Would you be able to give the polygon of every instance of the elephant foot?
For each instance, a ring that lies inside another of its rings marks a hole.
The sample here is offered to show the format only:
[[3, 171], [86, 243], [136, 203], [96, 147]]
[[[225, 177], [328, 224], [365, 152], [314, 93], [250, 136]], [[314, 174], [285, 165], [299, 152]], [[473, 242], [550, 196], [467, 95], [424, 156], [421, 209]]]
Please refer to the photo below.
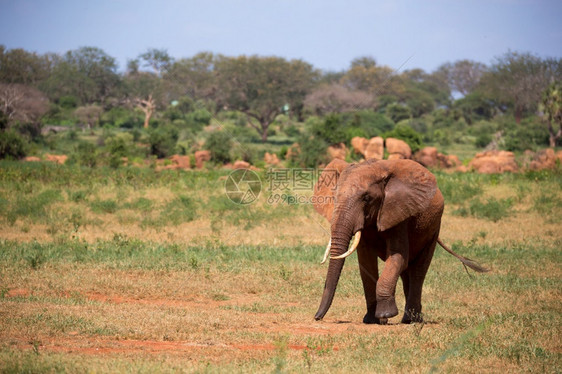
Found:
[[379, 324], [383, 325], [386, 324], [387, 320], [386, 318], [380, 319], [376, 317], [375, 317], [374, 313], [371, 312], [367, 312], [363, 319], [363, 323], [368, 324]]
[[390, 298], [377, 300], [377, 304], [376, 308], [375, 317], [379, 319], [388, 318], [394, 317], [394, 316], [398, 315], [398, 310], [395, 301], [395, 297]]
[[418, 323], [422, 323], [423, 321], [423, 316], [421, 312], [416, 312], [413, 310], [409, 311], [405, 311], [405, 312], [401, 321], [401, 323], [405, 324]]

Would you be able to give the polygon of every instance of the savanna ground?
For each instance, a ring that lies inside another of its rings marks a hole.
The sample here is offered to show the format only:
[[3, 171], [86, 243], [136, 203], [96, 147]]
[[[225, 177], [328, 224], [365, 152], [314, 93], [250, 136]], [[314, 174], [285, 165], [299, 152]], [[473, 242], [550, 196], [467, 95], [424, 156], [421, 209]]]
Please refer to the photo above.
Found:
[[[385, 326], [361, 324], [365, 308], [356, 255], [347, 260], [333, 305], [323, 322], [312, 320], [322, 293], [326, 267], [319, 264], [329, 236], [328, 226], [310, 205], [268, 204], [266, 176], [261, 197], [251, 205], [235, 205], [223, 193], [227, 171], [156, 172], [148, 168], [88, 169], [39, 163], [1, 162], [0, 175], [0, 372], [153, 372], [157, 371], [224, 372], [558, 372], [562, 371], [562, 233], [562, 172], [558, 171], [494, 176], [436, 173], [447, 204], [440, 237], [462, 255], [476, 259], [492, 269], [490, 273], [467, 275], [459, 261], [437, 248], [423, 293], [425, 324], [399, 325], [400, 315]], [[398, 308], [404, 306], [403, 296], [398, 292]]]

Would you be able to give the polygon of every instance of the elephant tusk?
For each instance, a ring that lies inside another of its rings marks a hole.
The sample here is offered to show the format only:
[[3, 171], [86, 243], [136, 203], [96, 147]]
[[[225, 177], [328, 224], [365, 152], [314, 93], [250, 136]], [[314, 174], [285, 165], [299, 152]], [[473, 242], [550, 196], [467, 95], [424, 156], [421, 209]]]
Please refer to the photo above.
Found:
[[360, 241], [361, 235], [361, 231], [358, 231], [355, 236], [355, 237], [351, 246], [346, 253], [343, 254], [335, 257], [329, 257], [332, 259], [342, 259], [347, 257], [353, 253], [356, 249]]
[[331, 239], [330, 239], [325, 251], [325, 253], [322, 261], [321, 264], [324, 264], [326, 261], [328, 257], [331, 246]]

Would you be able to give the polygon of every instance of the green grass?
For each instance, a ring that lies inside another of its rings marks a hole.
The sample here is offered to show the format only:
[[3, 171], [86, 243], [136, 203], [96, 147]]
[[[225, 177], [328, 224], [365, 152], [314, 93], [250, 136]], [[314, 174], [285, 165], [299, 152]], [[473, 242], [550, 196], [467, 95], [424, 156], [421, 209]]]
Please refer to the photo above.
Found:
[[482, 218], [496, 222], [503, 218], [509, 217], [513, 201], [511, 198], [505, 199], [497, 199], [492, 197], [483, 202], [478, 198], [473, 199], [468, 203], [468, 207], [463, 206], [454, 211], [453, 213], [464, 217], [471, 215], [477, 218]]
[[[318, 216], [308, 205], [268, 204], [263, 201], [247, 206], [235, 205], [223, 194], [225, 171], [156, 172], [150, 169], [85, 169], [69, 166], [0, 162], [0, 210], [4, 233], [18, 233], [23, 240], [0, 240], [0, 372], [405, 372], [557, 372], [562, 365], [560, 336], [562, 285], [562, 238], [555, 225], [560, 218], [562, 177], [559, 172], [538, 172], [497, 176], [436, 173], [450, 213], [465, 208], [467, 219], [449, 214], [443, 221], [457, 221], [457, 228], [446, 233], [453, 250], [492, 269], [489, 273], [467, 275], [461, 263], [441, 249], [437, 249], [423, 289], [424, 324], [398, 325], [400, 315], [388, 326], [366, 326], [360, 322], [366, 310], [356, 255], [347, 258], [333, 305], [323, 323], [312, 320], [324, 286], [326, 267], [319, 264], [325, 246], [320, 244], [286, 244], [288, 230], [297, 225], [297, 234], [309, 220], [320, 233], [309, 232], [304, 234], [322, 236]], [[207, 229], [211, 224], [212, 234], [188, 241], [181, 234], [193, 229]], [[179, 232], [176, 240], [154, 239], [151, 231]], [[108, 239], [82, 237], [88, 230], [108, 232]], [[532, 234], [515, 238], [501, 231], [507, 228]], [[396, 289], [399, 310], [405, 305], [400, 283]], [[34, 240], [43, 226], [54, 233]], [[232, 231], [252, 240], [229, 239]], [[281, 238], [269, 232], [281, 228]], [[154, 344], [171, 344], [155, 351]], [[9, 212], [16, 220], [9, 226]]]

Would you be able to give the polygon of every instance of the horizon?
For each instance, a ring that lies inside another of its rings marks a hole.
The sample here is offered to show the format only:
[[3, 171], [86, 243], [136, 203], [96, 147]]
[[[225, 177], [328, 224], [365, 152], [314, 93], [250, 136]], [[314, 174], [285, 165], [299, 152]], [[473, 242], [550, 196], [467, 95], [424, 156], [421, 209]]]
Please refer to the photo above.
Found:
[[188, 58], [202, 52], [231, 56], [250, 55], [283, 57], [288, 60], [300, 59], [325, 72], [339, 72], [348, 69], [353, 59], [365, 56], [373, 57], [377, 63], [401, 71], [419, 68], [430, 73], [445, 63], [466, 59], [490, 65], [495, 59], [510, 51], [533, 54], [541, 58], [562, 58], [562, 29], [556, 15], [562, 13], [562, 2], [548, 1], [501, 0], [468, 2], [451, 4], [443, 0], [421, 5], [410, 1], [372, 3], [361, 0], [354, 0], [343, 8], [336, 2], [307, 1], [304, 5], [292, 0], [281, 3], [244, 2], [223, 0], [204, 4], [171, 0], [160, 6], [149, 2], [113, 1], [103, 0], [93, 5], [88, 3], [59, 0], [47, 4], [38, 0], [12, 1], [0, 0], [0, 43], [8, 49], [20, 48], [40, 54], [51, 53], [61, 54], [86, 46], [97, 47], [115, 59], [120, 72], [125, 71], [127, 62], [152, 48], [164, 50], [175, 59]]

